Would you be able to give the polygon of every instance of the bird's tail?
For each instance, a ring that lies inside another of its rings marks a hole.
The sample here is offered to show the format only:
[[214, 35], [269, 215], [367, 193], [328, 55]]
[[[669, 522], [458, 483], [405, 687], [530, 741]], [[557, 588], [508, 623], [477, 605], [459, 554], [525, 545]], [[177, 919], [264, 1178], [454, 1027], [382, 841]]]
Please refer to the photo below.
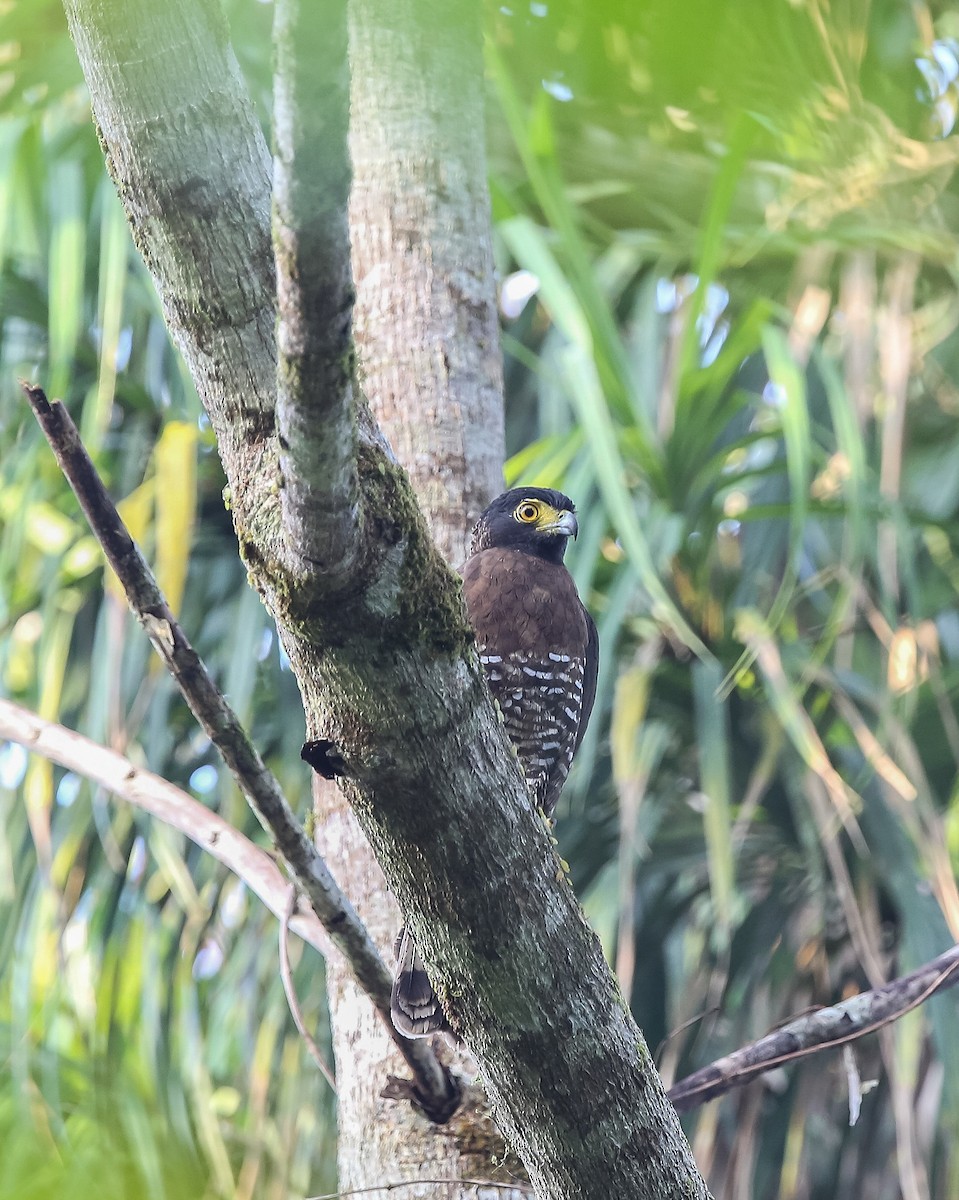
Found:
[[447, 1027], [445, 1017], [412, 937], [404, 926], [396, 939], [395, 950], [397, 965], [391, 996], [391, 1015], [393, 1023], [398, 1031], [408, 1037], [423, 1037]]

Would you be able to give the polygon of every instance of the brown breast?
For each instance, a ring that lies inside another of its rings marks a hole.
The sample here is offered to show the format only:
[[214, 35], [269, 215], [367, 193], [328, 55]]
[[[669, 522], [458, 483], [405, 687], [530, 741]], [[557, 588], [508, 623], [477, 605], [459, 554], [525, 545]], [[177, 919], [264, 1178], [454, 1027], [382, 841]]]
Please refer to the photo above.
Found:
[[481, 645], [494, 646], [499, 654], [558, 651], [581, 656], [585, 654], [588, 635], [587, 618], [572, 578], [563, 564], [553, 564], [521, 552], [493, 548], [473, 554], [462, 569], [467, 612]]

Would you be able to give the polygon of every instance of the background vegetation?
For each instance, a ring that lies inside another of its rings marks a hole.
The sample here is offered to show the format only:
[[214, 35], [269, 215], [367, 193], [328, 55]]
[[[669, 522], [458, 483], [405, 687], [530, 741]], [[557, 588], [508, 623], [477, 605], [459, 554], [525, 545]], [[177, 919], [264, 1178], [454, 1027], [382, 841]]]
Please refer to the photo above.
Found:
[[[491, 165], [506, 358], [509, 479], [564, 487], [580, 505], [582, 533], [570, 563], [600, 625], [604, 657], [596, 718], [561, 808], [558, 836], [585, 904], [668, 1080], [688, 1072], [794, 1014], [914, 967], [959, 939], [959, 420], [959, 184], [959, 14], [946, 5], [887, 1], [565, 2], [488, 6]], [[169, 341], [104, 168], [58, 2], [13, 0], [0, 23], [0, 691], [123, 752], [198, 795], [256, 838], [256, 827], [105, 577], [98, 551], [13, 383], [27, 373], [63, 398], [192, 637], [301, 813], [309, 806], [296, 687], [236, 555], [214, 446], [192, 385]], [[227, 874], [180, 838], [11, 745], [0, 749], [0, 1196], [100, 1195], [286, 1197], [334, 1189], [334, 1104], [289, 1019], [276, 971], [275, 922]], [[738, 1200], [959, 1196], [959, 1004], [949, 992], [856, 1050], [865, 1090], [858, 1125], [848, 1126], [847, 1067], [839, 1056], [779, 1073], [688, 1118], [693, 1144], [717, 1196]], [[268, 121], [270, 4], [233, 0], [228, 6], [237, 53]], [[326, 1038], [322, 962], [304, 951], [295, 972], [307, 1019]]]

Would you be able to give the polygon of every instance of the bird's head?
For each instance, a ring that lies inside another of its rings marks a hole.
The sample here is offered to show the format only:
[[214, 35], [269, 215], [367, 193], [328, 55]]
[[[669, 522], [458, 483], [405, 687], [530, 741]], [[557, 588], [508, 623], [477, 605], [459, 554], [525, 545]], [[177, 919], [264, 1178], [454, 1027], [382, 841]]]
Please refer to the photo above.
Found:
[[485, 509], [474, 528], [471, 549], [472, 553], [491, 548], [506, 548], [518, 550], [552, 562], [562, 562], [568, 538], [577, 536], [578, 528], [573, 502], [561, 492], [551, 489], [532, 487], [513, 488], [500, 495]]

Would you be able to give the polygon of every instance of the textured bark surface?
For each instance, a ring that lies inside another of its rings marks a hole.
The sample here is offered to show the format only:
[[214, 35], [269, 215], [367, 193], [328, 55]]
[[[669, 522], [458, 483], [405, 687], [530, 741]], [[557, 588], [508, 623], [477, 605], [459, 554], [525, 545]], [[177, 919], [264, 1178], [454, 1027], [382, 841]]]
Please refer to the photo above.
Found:
[[[298, 556], [321, 568], [327, 577], [348, 578], [360, 544], [353, 531], [357, 517], [356, 443], [357, 438], [351, 317], [353, 297], [347, 210], [351, 177], [346, 131], [349, 125], [350, 92], [347, 3], [318, 4], [315, 0], [274, 0], [274, 212], [273, 231], [278, 303], [276, 420], [284, 485], [281, 494], [284, 529]], [[329, 429], [329, 436], [318, 438], [310, 435], [317, 425]]]
[[[310, 737], [329, 740], [339, 751], [351, 804], [435, 974], [452, 1018], [480, 1061], [499, 1124], [519, 1152], [541, 1197], [580, 1199], [702, 1197], [707, 1194], [642, 1040], [576, 903], [546, 830], [530, 810], [523, 782], [488, 696], [464, 616], [459, 585], [435, 550], [404, 474], [371, 440], [359, 442], [356, 572], [333, 587], [309, 561], [297, 561], [283, 527], [274, 416], [273, 279], [269, 259], [264, 150], [214, 7], [201, 0], [127, 0], [122, 4], [67, 0], [67, 8], [117, 185], [215, 430], [231, 487], [241, 553], [279, 626], [302, 690]], [[304, 425], [304, 437], [337, 438], [342, 429]], [[423, 14], [438, 19], [439, 8], [425, 3]]]
[[501, 489], [504, 452], [502, 388], [485, 163], [483, 69], [478, 6], [432, 0], [359, 0], [351, 5], [351, 55], [354, 79], [350, 145], [354, 167], [350, 214], [356, 294], [355, 327], [361, 378], [378, 422], [408, 474], [442, 553], [455, 566], [465, 561], [469, 531], [485, 504]]
[[[483, 94], [477, 12], [465, 23], [456, 5], [362, 0], [351, 8], [353, 186], [350, 205], [351, 238], [357, 289], [355, 314], [359, 374], [373, 413], [408, 474], [438, 546], [453, 566], [464, 561], [471, 523], [502, 484], [503, 414], [482, 129]], [[403, 1103], [381, 1097], [386, 1074], [408, 1074], [342, 961], [328, 969], [338, 1079], [340, 1187], [360, 1188], [395, 1180], [523, 1179], [523, 1171], [489, 1117], [485, 1093], [477, 1083], [467, 1087], [465, 1104], [450, 1124], [437, 1127]], [[319, 843], [384, 954], [389, 955], [402, 918], [367, 841], [340, 791], [324, 784], [317, 791]], [[436, 1038], [437, 1051], [467, 1080], [476, 1077], [476, 1061], [445, 1038]], [[514, 1200], [526, 1193], [451, 1184], [441, 1193], [450, 1200], [478, 1196]], [[436, 1196], [435, 1184], [410, 1188], [410, 1195]]]

